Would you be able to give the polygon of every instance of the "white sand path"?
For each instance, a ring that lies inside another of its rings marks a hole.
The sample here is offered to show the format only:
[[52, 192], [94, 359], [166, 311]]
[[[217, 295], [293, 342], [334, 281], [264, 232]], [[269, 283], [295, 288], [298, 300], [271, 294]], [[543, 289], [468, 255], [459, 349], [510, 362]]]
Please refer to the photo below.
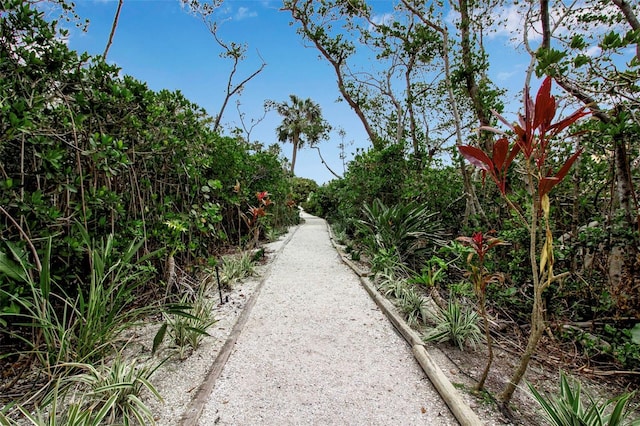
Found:
[[330, 242], [325, 220], [302, 213], [305, 220], [275, 260], [231, 354], [209, 397], [199, 422], [201, 426], [217, 424], [236, 425], [453, 425], [458, 424], [415, 360], [410, 349], [361, 286], [358, 277], [343, 263]]

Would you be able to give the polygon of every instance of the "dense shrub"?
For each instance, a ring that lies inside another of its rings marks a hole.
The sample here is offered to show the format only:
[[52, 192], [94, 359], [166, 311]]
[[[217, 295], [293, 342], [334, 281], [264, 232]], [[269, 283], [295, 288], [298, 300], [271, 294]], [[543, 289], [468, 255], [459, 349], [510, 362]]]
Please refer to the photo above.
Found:
[[[14, 241], [22, 250], [30, 241], [41, 254], [45, 237], [52, 237], [52, 273], [71, 296], [87, 281], [90, 263], [79, 232], [85, 228], [92, 240], [113, 234], [117, 252], [133, 239], [144, 240], [143, 251], [148, 252], [162, 248], [179, 262], [186, 263], [216, 255], [228, 244], [242, 242], [248, 229], [245, 219], [258, 191], [268, 191], [274, 203], [265, 222], [270, 226], [281, 227], [296, 220], [297, 214], [290, 208], [291, 184], [275, 151], [251, 149], [243, 140], [219, 135], [210, 129], [211, 119], [204, 110], [186, 99], [180, 92], [151, 91], [146, 84], [128, 76], [121, 76], [119, 68], [94, 57], [72, 51], [59, 39], [56, 23], [44, 21], [43, 14], [24, 2], [8, 1], [0, 18], [0, 97], [3, 101], [0, 110], [0, 205], [4, 207], [1, 231], [2, 241]], [[14, 295], [19, 291], [17, 284], [7, 277], [1, 277], [0, 286]], [[158, 279], [162, 276], [163, 263], [158, 261]], [[0, 252], [7, 253], [7, 247], [0, 245]]]

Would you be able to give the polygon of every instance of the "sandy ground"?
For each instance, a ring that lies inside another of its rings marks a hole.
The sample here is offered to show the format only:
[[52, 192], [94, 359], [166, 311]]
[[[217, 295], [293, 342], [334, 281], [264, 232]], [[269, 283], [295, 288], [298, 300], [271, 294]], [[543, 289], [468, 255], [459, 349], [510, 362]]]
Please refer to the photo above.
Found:
[[270, 424], [277, 425], [336, 424], [364, 425], [415, 424], [448, 425], [457, 423], [414, 359], [407, 345], [368, 296], [351, 270], [343, 264], [330, 243], [325, 221], [305, 214], [305, 221], [275, 260], [254, 307], [229, 359], [216, 383], [199, 421], [200, 425], [227, 424]]

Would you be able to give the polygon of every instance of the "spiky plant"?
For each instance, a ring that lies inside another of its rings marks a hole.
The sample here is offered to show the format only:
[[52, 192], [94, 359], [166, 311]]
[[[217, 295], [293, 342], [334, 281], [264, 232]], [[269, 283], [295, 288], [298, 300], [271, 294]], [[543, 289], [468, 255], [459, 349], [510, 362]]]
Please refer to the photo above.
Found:
[[468, 345], [474, 347], [482, 340], [482, 333], [478, 325], [478, 315], [474, 310], [466, 309], [458, 302], [451, 300], [445, 309], [440, 308], [434, 313], [429, 314], [430, 319], [435, 323], [435, 327], [426, 333], [423, 337], [424, 342], [436, 342], [440, 343], [449, 341], [458, 346], [462, 351]]
[[388, 207], [381, 200], [377, 199], [370, 204], [363, 207], [363, 212], [365, 219], [356, 224], [364, 237], [364, 242], [374, 254], [382, 249], [395, 251], [400, 261], [415, 270], [429, 255], [435, 246], [445, 245], [445, 234], [437, 213], [431, 212], [423, 205], [416, 203], [406, 203]]
[[397, 276], [393, 269], [388, 269], [376, 275], [378, 291], [386, 297], [392, 297], [399, 300], [403, 295], [407, 285], [406, 281], [402, 278]]
[[153, 415], [142, 399], [142, 393], [147, 390], [160, 401], [163, 401], [161, 396], [150, 381], [150, 377], [162, 364], [141, 367], [135, 362], [128, 362], [119, 355], [114, 358], [110, 364], [103, 363], [97, 367], [86, 364], [77, 366], [84, 372], [78, 375], [69, 377], [68, 382], [77, 385], [76, 392], [86, 391], [84, 407], [92, 412], [104, 411], [108, 406], [106, 418], [110, 425], [120, 421], [125, 425], [135, 424], [144, 425], [155, 424]]
[[425, 298], [417, 291], [411, 288], [406, 288], [398, 302], [401, 310], [404, 314], [409, 325], [416, 325], [422, 322], [424, 323], [426, 319], [427, 303]]
[[223, 257], [221, 263], [221, 283], [229, 288], [235, 281], [254, 275], [255, 269], [253, 255], [250, 251], [246, 251], [238, 255]]
[[[135, 362], [127, 362], [119, 354], [109, 363], [102, 362], [99, 366], [83, 363], [69, 363], [69, 370], [80, 373], [58, 379], [52, 389], [34, 410], [30, 411], [21, 406], [16, 409], [34, 426], [72, 425], [77, 426], [96, 426], [104, 424], [145, 425], [155, 424], [152, 413], [142, 400], [142, 393], [148, 391], [162, 402], [161, 396], [149, 380], [151, 376], [162, 364], [141, 367]], [[10, 420], [0, 418], [0, 425], [11, 425]]]
[[201, 285], [196, 293], [187, 293], [183, 294], [180, 303], [168, 306], [166, 312], [164, 313], [165, 321], [161, 326], [154, 339], [152, 352], [155, 352], [162, 342], [167, 334], [170, 336], [172, 348], [176, 350], [180, 359], [185, 359], [188, 351], [197, 349], [201, 343], [204, 337], [208, 335], [207, 329], [218, 321], [214, 317], [215, 300], [208, 298], [207, 285]]
[[590, 396], [586, 394], [586, 402], [581, 389], [581, 383], [576, 380], [570, 380], [565, 373], [561, 371], [560, 375], [559, 394], [546, 396], [537, 391], [531, 383], [527, 384], [535, 400], [542, 408], [545, 419], [553, 426], [568, 426], [572, 425], [599, 426], [605, 425], [609, 426], [630, 425], [636, 426], [640, 425], [640, 419], [629, 419], [631, 413], [628, 409], [628, 403], [635, 393], [625, 393], [617, 397], [602, 402], [593, 400]]

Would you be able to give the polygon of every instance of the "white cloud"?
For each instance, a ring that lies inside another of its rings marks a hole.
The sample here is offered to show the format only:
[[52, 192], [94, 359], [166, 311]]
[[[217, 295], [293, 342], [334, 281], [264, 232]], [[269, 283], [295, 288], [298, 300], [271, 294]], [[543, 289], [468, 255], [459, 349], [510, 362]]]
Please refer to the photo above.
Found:
[[600, 47], [598, 46], [590, 46], [585, 53], [587, 56], [591, 57], [595, 57], [600, 55], [602, 51]]
[[[541, 41], [542, 34], [538, 8], [526, 2], [522, 2], [504, 7], [496, 8], [492, 13], [492, 31], [487, 34], [487, 38], [508, 37], [511, 43], [518, 45], [523, 42], [525, 29], [529, 42], [537, 42]], [[549, 10], [550, 22], [554, 35], [566, 38], [584, 30], [584, 24], [579, 23], [576, 15], [585, 12], [595, 13], [584, 1], [580, 0], [572, 5], [570, 10], [563, 2], [558, 2]], [[605, 23], [591, 22], [588, 28], [589, 33], [584, 35], [587, 42], [594, 43], [596, 38], [613, 29], [623, 30], [624, 24], [611, 27]], [[600, 16], [612, 16], [620, 12], [613, 4], [604, 6], [602, 10], [596, 11]], [[587, 54], [591, 55], [599, 53], [591, 47]], [[526, 19], [529, 15], [528, 23]], [[535, 49], [536, 45], [531, 47]]]
[[253, 11], [246, 7], [239, 7], [234, 17], [235, 20], [241, 20], [246, 19], [257, 16], [257, 12]]
[[541, 39], [541, 25], [537, 20], [534, 22], [526, 22], [527, 11], [525, 5], [521, 4], [517, 5], [513, 4], [508, 7], [496, 10], [492, 14], [493, 21], [496, 22], [492, 32], [487, 33], [489, 38], [504, 37], [508, 37], [513, 44], [520, 44], [523, 39], [524, 31], [527, 30], [527, 36], [529, 41], [537, 41]]
[[[376, 15], [372, 16], [371, 19], [372, 23], [376, 25], [388, 25], [394, 21], [394, 17], [393, 14], [389, 13], [384, 13], [386, 14]], [[369, 31], [374, 31], [375, 29], [374, 25], [369, 25]]]
[[522, 73], [518, 70], [513, 70], [515, 71], [503, 71], [498, 73], [496, 77], [497, 77], [497, 80], [502, 81], [502, 82], [508, 80], [515, 75]]

